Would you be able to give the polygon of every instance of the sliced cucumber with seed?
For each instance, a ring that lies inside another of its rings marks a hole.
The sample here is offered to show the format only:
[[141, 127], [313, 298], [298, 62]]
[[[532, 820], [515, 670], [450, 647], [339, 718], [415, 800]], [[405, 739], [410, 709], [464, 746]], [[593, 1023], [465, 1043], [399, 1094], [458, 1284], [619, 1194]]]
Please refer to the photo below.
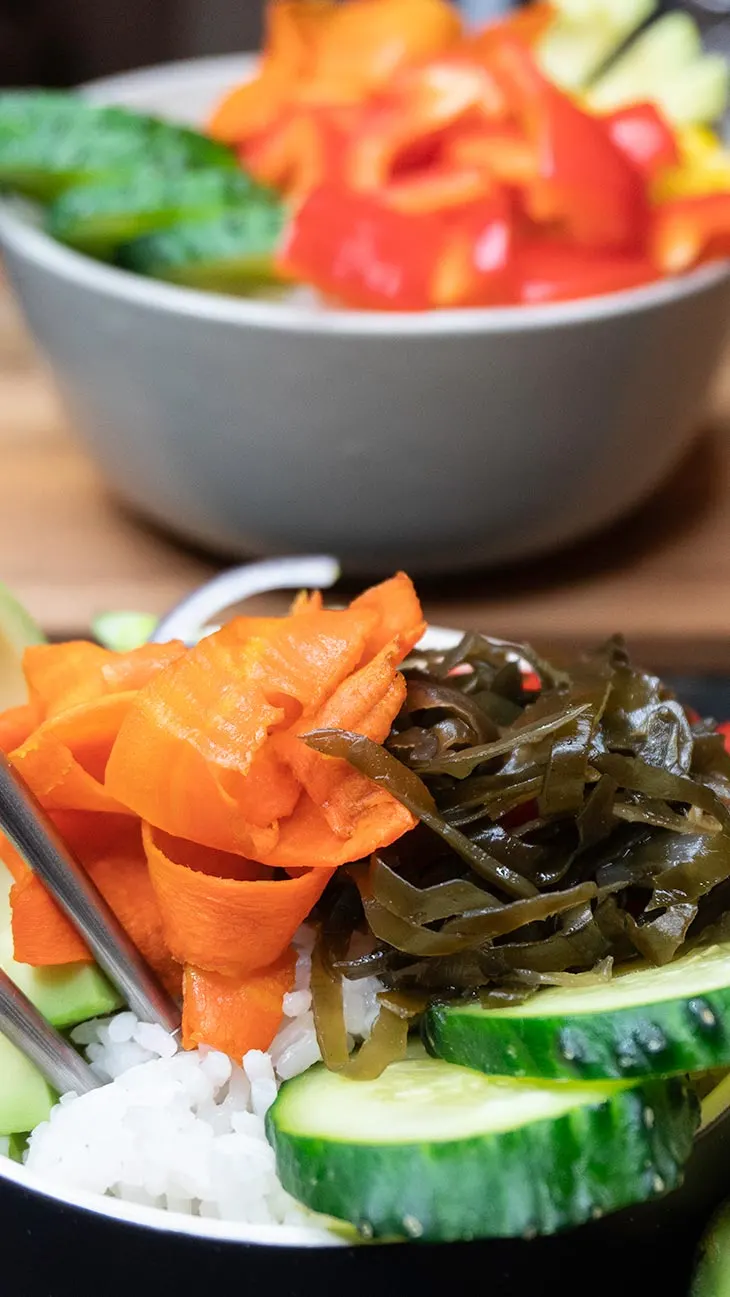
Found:
[[621, 973], [607, 983], [575, 990], [549, 988], [519, 1007], [491, 1010], [472, 1004], [444, 1004], [431, 1007], [424, 1021], [424, 1038], [430, 1051], [441, 1058], [495, 1075], [561, 1079], [605, 1079], [659, 1077], [706, 1071], [730, 1065], [730, 945], [718, 945], [691, 953], [662, 968], [646, 967]]
[[287, 218], [284, 208], [276, 201], [251, 202], [240, 211], [227, 211], [207, 222], [187, 223], [137, 241], [120, 250], [119, 263], [127, 268], [155, 278], [191, 287], [234, 294], [244, 294], [262, 286], [278, 282], [275, 259]]
[[278, 1173], [286, 1190], [313, 1210], [352, 1222], [368, 1237], [414, 1238], [436, 1241], [549, 1234], [666, 1192], [679, 1185], [698, 1120], [696, 1099], [681, 1079], [645, 1083], [553, 1084], [494, 1078], [423, 1056], [393, 1064], [375, 1081], [359, 1082], [317, 1066], [283, 1086], [267, 1120], [268, 1135], [276, 1151]]
[[89, 254], [104, 257], [112, 256], [121, 245], [182, 222], [216, 217], [225, 210], [238, 209], [264, 193], [245, 172], [218, 168], [203, 169], [170, 175], [145, 168], [128, 180], [82, 186], [66, 191], [50, 208], [47, 219], [47, 228], [54, 237]]

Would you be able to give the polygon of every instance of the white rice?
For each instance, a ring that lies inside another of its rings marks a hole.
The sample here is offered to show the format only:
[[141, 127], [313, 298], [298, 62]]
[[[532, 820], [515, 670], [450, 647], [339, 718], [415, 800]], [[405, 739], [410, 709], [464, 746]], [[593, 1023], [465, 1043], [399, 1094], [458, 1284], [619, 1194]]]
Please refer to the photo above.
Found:
[[[321, 1232], [321, 1220], [306, 1211], [285, 1192], [276, 1175], [274, 1153], [266, 1139], [264, 1119], [276, 1096], [279, 1082], [298, 1075], [320, 1059], [311, 1006], [310, 982], [312, 933], [304, 928], [296, 935], [299, 953], [295, 989], [284, 998], [285, 1020], [268, 1054], [252, 1050], [240, 1061], [202, 1046], [197, 1051], [179, 1052], [175, 1039], [158, 1026], [140, 1022], [130, 1011], [82, 1024], [71, 1035], [84, 1050], [94, 1071], [105, 1084], [87, 1095], [65, 1095], [30, 1138], [26, 1161], [29, 1169], [59, 1184], [186, 1214], [252, 1224], [309, 1225]], [[378, 1012], [378, 980], [371, 978], [345, 984], [345, 1019], [351, 1046], [368, 1035]]]

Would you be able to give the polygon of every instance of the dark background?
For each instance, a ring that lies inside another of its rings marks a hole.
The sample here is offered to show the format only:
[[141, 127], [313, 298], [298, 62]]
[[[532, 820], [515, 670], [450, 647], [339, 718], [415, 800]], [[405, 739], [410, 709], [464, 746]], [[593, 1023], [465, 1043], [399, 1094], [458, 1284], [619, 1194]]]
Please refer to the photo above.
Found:
[[97, 76], [170, 59], [255, 48], [260, 36], [263, 0], [0, 0], [0, 85], [23, 84], [69, 85]]
[[[170, 59], [227, 52], [256, 47], [260, 37], [263, 0], [0, 0], [0, 85], [42, 84], [69, 85], [94, 77]], [[699, 13], [703, 8], [730, 9], [730, 0], [705, 0], [692, 3], [687, 6]], [[676, 0], [666, 0], [664, 7], [672, 7]]]

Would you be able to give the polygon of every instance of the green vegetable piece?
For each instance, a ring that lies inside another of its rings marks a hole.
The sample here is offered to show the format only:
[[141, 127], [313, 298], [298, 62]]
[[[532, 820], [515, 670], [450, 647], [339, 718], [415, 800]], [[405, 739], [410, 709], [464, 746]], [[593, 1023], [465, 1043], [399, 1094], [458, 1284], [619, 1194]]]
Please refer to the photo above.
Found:
[[589, 105], [598, 111], [611, 111], [631, 102], [652, 100], [662, 108], [670, 120], [678, 124], [704, 123], [718, 119], [726, 107], [730, 82], [730, 71], [724, 58], [718, 55], [704, 53], [697, 24], [690, 15], [677, 11], [664, 15], [646, 29], [593, 85], [588, 96]]
[[[56, 1099], [49, 1085], [31, 1062], [3, 1036], [0, 1036], [0, 1138], [28, 1131], [47, 1119]], [[6, 1155], [10, 1155], [10, 1145]]]
[[618, 51], [622, 45], [656, 10], [656, 0], [611, 0], [607, 3], [586, 3], [582, 0], [580, 4], [558, 4], [558, 14], [538, 43], [536, 50], [537, 61], [545, 74], [558, 85], [570, 91], [580, 91]]
[[27, 689], [22, 670], [22, 658], [24, 650], [31, 645], [44, 642], [44, 635], [30, 615], [7, 588], [0, 582], [0, 710], [23, 703], [27, 698]]
[[730, 1204], [725, 1204], [714, 1217], [701, 1243], [698, 1260], [691, 1288], [691, 1297], [730, 1297]]
[[12, 880], [5, 866], [0, 863], [0, 966], [50, 1023], [61, 1030], [70, 1028], [85, 1020], [109, 1014], [121, 1007], [122, 999], [95, 964], [82, 963], [40, 968], [16, 962], [13, 956], [13, 941], [11, 927], [10, 890]]
[[21, 1133], [14, 1133], [10, 1135], [0, 1136], [0, 1155], [18, 1163], [22, 1163], [24, 1154], [27, 1148], [28, 1142], [28, 1138], [27, 1134]]
[[727, 109], [730, 89], [730, 74], [726, 57], [722, 54], [716, 53], [706, 55], [677, 74], [656, 96], [656, 101], [671, 121], [678, 125], [689, 125], [698, 123], [711, 123], [719, 121]]
[[239, 209], [253, 198], [264, 193], [245, 172], [216, 167], [168, 175], [145, 167], [142, 158], [140, 171], [123, 182], [84, 185], [67, 191], [50, 207], [46, 227], [55, 238], [91, 255], [104, 258], [112, 257], [121, 245], [183, 222], [209, 219], [228, 209]]
[[181, 224], [166, 231], [131, 243], [120, 251], [119, 263], [129, 270], [188, 287], [238, 295], [250, 293], [261, 287], [280, 282], [274, 259], [288, 218], [281, 204], [271, 201], [251, 203], [239, 211], [226, 212], [207, 222]]
[[15, 1133], [8, 1137], [8, 1155], [11, 1160], [22, 1163], [28, 1144], [28, 1135], [23, 1133]]
[[546, 989], [523, 1006], [487, 1011], [469, 1004], [434, 1004], [425, 1018], [423, 1029], [428, 1049], [441, 1058], [492, 1074], [537, 1078], [593, 1080], [658, 1077], [705, 1071], [730, 1065], [730, 945], [699, 949], [660, 969], [645, 967], [621, 971], [608, 983], [572, 989]]
[[[111, 1013], [121, 1005], [121, 998], [96, 966], [89, 964], [74, 964], [58, 967], [37, 968], [14, 962], [10, 902], [11, 877], [4, 865], [0, 864], [0, 966], [24, 992], [47, 1020], [60, 1029], [69, 1028], [86, 1019]], [[0, 1136], [21, 1135], [47, 1119], [56, 1097], [39, 1071], [4, 1037], [0, 1034]]]
[[158, 618], [152, 614], [128, 611], [100, 613], [92, 622], [92, 632], [99, 643], [104, 647], [116, 652], [128, 652], [137, 648], [148, 642], [158, 623]]
[[314, 1023], [322, 1057], [328, 1067], [336, 1071], [345, 1067], [349, 1058], [344, 1012], [342, 977], [330, 968], [324, 947], [323, 936], [320, 932], [312, 954], [311, 985]]
[[187, 128], [121, 108], [97, 105], [79, 96], [69, 95], [67, 107], [60, 106], [58, 96], [28, 94], [25, 100], [16, 92], [8, 96], [0, 95], [0, 185], [42, 202], [50, 202], [70, 187], [135, 177], [143, 166], [168, 175], [203, 168], [238, 169], [236, 154], [225, 146]]
[[376, 1080], [356, 1080], [318, 1066], [284, 1085], [267, 1117], [267, 1128], [284, 1188], [312, 1209], [354, 1223], [366, 1237], [448, 1241], [550, 1234], [628, 1205], [664, 1194], [679, 1184], [697, 1123], [697, 1101], [682, 1081], [603, 1085], [536, 1084], [484, 1075], [412, 1053], [405, 1060], [393, 1064]]
[[404, 767], [382, 747], [362, 735], [337, 731], [318, 731], [302, 736], [303, 741], [316, 751], [346, 760], [373, 781], [385, 788], [425, 824], [444, 839], [478, 874], [509, 895], [524, 898], [536, 895], [537, 889], [509, 868], [494, 861], [480, 848], [438, 815], [435, 804], [426, 786], [415, 774]]

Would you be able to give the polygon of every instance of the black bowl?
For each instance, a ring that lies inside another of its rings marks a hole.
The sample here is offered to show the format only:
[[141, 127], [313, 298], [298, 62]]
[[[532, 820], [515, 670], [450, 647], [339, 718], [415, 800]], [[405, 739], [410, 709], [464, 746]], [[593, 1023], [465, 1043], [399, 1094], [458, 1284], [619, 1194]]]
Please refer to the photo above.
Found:
[[0, 1262], [0, 1295], [11, 1297], [157, 1297], [171, 1290], [186, 1294], [231, 1291], [248, 1296], [260, 1288], [272, 1297], [315, 1297], [329, 1292], [347, 1297], [404, 1294], [440, 1297], [460, 1288], [487, 1293], [492, 1297], [639, 1297], [650, 1289], [664, 1297], [687, 1297], [697, 1246], [711, 1213], [730, 1192], [730, 1123], [724, 1122], [698, 1139], [682, 1188], [668, 1196], [553, 1237], [530, 1240], [489, 1240], [465, 1244], [429, 1245], [417, 1243], [330, 1247], [254, 1242], [256, 1231], [182, 1218], [105, 1199], [94, 1199], [35, 1188], [24, 1169], [9, 1163], [0, 1170], [0, 1220], [2, 1227]]
[[[260, 1286], [267, 1297], [328, 1297], [448, 1297], [460, 1290], [490, 1297], [622, 1297], [687, 1297], [697, 1246], [712, 1213], [730, 1193], [730, 1118], [699, 1137], [682, 1188], [665, 1197], [549, 1238], [432, 1245], [418, 1243], [328, 1247], [256, 1242], [256, 1230], [228, 1229], [221, 1224], [166, 1215], [153, 1210], [35, 1187], [24, 1169], [0, 1160], [0, 1297], [160, 1297], [172, 1290], [184, 1295], [231, 1292], [237, 1297], [252, 1297]], [[676, 683], [684, 700], [721, 718], [730, 714], [728, 681], [681, 680]]]

